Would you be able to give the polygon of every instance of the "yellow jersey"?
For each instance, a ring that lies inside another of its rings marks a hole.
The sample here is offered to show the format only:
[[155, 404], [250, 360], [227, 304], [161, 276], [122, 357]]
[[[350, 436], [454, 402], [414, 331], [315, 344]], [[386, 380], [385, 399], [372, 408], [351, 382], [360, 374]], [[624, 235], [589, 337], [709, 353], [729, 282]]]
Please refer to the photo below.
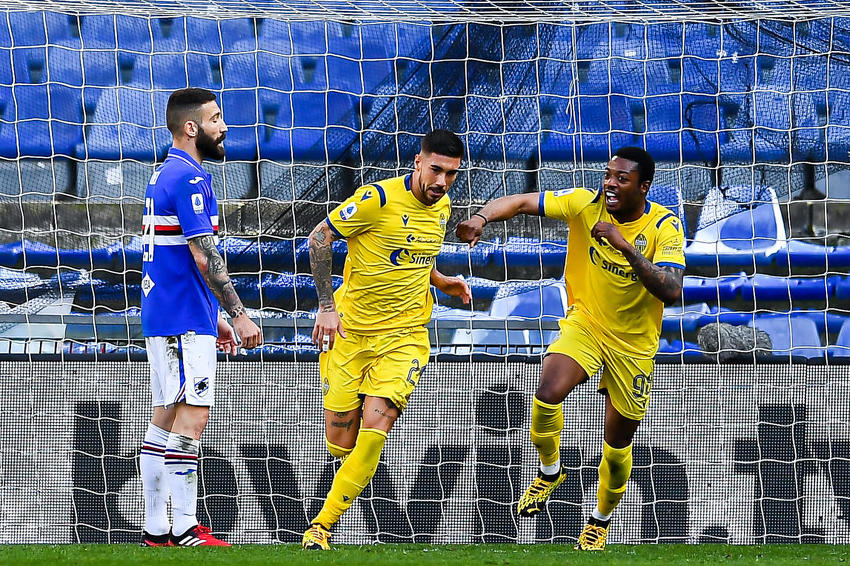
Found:
[[608, 244], [601, 244], [591, 237], [591, 230], [597, 222], [602, 221], [614, 224], [626, 240], [655, 265], [685, 268], [683, 248], [684, 236], [680, 220], [667, 208], [648, 201], [643, 214], [634, 222], [620, 223], [607, 212], [602, 192], [576, 188], [540, 193], [539, 214], [566, 221], [569, 226], [568, 250], [565, 268], [565, 277], [570, 309], [567, 317], [578, 317], [603, 337], [603, 342], [614, 351], [638, 357], [652, 357], [657, 352], [663, 315], [663, 302], [648, 291], [623, 255]]
[[421, 203], [411, 191], [411, 174], [361, 187], [328, 215], [326, 222], [336, 235], [349, 241], [342, 286], [333, 295], [345, 330], [361, 334], [376, 334], [395, 329], [424, 325], [430, 320], [433, 304], [429, 278], [444, 239], [447, 222], [450, 216], [450, 199], [446, 195], [431, 207]]

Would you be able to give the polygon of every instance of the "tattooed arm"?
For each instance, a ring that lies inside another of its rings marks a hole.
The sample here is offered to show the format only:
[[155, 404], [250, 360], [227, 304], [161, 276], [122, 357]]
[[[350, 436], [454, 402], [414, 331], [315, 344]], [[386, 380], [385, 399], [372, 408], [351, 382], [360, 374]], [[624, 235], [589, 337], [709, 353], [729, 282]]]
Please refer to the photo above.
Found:
[[208, 234], [188, 239], [188, 245], [197, 266], [206, 283], [226, 312], [232, 317], [235, 328], [245, 348], [252, 348], [262, 343], [262, 337], [259, 328], [247, 317], [243, 304], [238, 296], [227, 272], [223, 259], [217, 249], [212, 235]]
[[309, 252], [311, 269], [317, 292], [319, 304], [318, 312], [312, 335], [314, 343], [321, 349], [325, 351], [332, 349], [335, 342], [337, 333], [345, 339], [345, 333], [335, 306], [331, 274], [332, 266], [332, 244], [337, 238], [326, 222], [322, 221], [315, 228], [309, 236]]
[[630, 244], [623, 237], [614, 225], [606, 222], [598, 222], [593, 228], [591, 232], [592, 237], [598, 241], [605, 241], [623, 254], [647, 290], [662, 301], [666, 306], [670, 306], [680, 299], [682, 291], [684, 270], [670, 266], [658, 266], [642, 255]]

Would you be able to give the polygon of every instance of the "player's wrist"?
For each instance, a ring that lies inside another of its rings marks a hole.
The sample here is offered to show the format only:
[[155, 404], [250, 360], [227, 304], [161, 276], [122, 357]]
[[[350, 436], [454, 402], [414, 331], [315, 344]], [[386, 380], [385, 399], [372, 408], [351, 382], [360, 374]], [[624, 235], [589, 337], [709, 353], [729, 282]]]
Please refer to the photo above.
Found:
[[477, 217], [483, 221], [482, 227], [486, 226], [489, 222], [488, 218], [482, 214], [478, 212], [471, 214], [472, 217]]

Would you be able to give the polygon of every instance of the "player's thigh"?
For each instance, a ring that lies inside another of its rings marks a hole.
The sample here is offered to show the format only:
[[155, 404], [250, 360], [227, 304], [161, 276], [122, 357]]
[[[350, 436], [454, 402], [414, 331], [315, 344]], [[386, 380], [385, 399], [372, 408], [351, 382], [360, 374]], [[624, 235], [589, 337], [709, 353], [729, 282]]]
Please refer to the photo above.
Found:
[[618, 353], [608, 352], [605, 356], [604, 367], [598, 390], [607, 392], [611, 405], [619, 415], [633, 421], [641, 421], [646, 413], [649, 403], [653, 379], [654, 363], [653, 358], [636, 358]]
[[548, 347], [536, 396], [540, 401], [553, 404], [560, 403], [579, 384], [585, 381], [602, 367], [602, 352], [600, 346], [591, 329], [577, 319], [567, 317], [559, 322], [560, 331], [557, 339]]
[[363, 413], [363, 427], [369, 429], [378, 429], [387, 432], [391, 430], [401, 413], [401, 410], [390, 400], [386, 398], [369, 396], [367, 395], [364, 400]]
[[360, 426], [361, 414], [361, 408], [360, 407], [347, 411], [333, 411], [324, 409], [326, 437], [327, 441], [339, 447], [349, 449], [354, 447]]
[[150, 369], [152, 405], [156, 407], [170, 407], [179, 403], [184, 403], [195, 406], [211, 407], [214, 403], [216, 360], [215, 336], [197, 335], [193, 331], [179, 336], [146, 337], [146, 345]]
[[[406, 408], [408, 401], [422, 374], [429, 360], [430, 354], [430, 343], [427, 330], [423, 326], [371, 337], [376, 357], [375, 363], [368, 370], [359, 392], [366, 396], [383, 398], [387, 400], [401, 412]], [[364, 410], [364, 427], [367, 416]]]
[[[364, 336], [348, 333], [347, 338], [337, 337], [334, 347], [327, 352], [322, 352], [319, 356], [321, 385], [323, 394], [323, 407], [327, 412], [336, 413], [347, 413], [360, 407], [362, 403], [359, 392], [366, 370], [374, 362], [374, 356], [368, 349], [368, 345]], [[326, 431], [330, 421], [326, 420]]]

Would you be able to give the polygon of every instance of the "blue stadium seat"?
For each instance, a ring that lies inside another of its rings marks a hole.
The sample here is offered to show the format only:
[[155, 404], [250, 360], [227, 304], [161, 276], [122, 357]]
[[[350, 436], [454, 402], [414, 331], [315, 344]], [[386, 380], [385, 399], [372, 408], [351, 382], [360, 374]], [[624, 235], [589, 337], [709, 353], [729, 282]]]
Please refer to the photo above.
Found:
[[[478, 277], [470, 277], [465, 280], [470, 288], [472, 299], [471, 304], [462, 309], [466, 316], [469, 316], [470, 311], [465, 309], [470, 308], [474, 311], [486, 310], [493, 302], [495, 296], [499, 289], [499, 283], [491, 280]], [[435, 304], [445, 308], [448, 305], [458, 305], [459, 299], [450, 296], [437, 289], [432, 287], [436, 299]], [[447, 313], [443, 313], [443, 318], [447, 317]]]
[[264, 43], [264, 48], [270, 48], [274, 47], [273, 52], [263, 51], [258, 52], [256, 65], [258, 74], [259, 85], [276, 91], [280, 91], [281, 94], [287, 94], [293, 90], [292, 72], [289, 64], [290, 58], [277, 50], [282, 48], [283, 44], [276, 44], [269, 46]]
[[708, 278], [693, 276], [684, 276], [682, 299], [684, 303], [694, 303], [703, 302], [712, 303], [731, 300], [740, 295], [740, 290], [747, 282], [747, 277], [742, 275], [724, 276], [716, 278]]
[[788, 300], [795, 301], [803, 301], [808, 300], [825, 301], [833, 294], [835, 283], [832, 279], [821, 277], [798, 277], [792, 278], [761, 274], [755, 274], [744, 283], [740, 288], [741, 297], [745, 300], [778, 301]]
[[774, 355], [779, 356], [800, 356], [808, 358], [819, 358], [825, 355], [825, 350], [822, 345], [820, 334], [815, 323], [811, 319], [790, 316], [782, 314], [774, 315], [759, 315], [751, 325], [749, 325], [764, 331], [770, 336]]
[[498, 297], [493, 300], [489, 313], [491, 317], [501, 319], [512, 317], [528, 319], [560, 319], [564, 317], [568, 300], [565, 287], [562, 283], [553, 283], [545, 285], [541, 280], [539, 288], [516, 294]]
[[76, 146], [82, 138], [82, 93], [80, 89], [56, 84], [18, 84], [0, 96], [0, 155], [7, 157], [48, 157], [57, 155], [74, 156]]
[[440, 254], [437, 258], [437, 268], [444, 273], [469, 273], [473, 266], [480, 269], [490, 266], [494, 260], [494, 256], [498, 252], [494, 245], [484, 242], [480, 242], [474, 247], [470, 248], [468, 244], [445, 242], [441, 248]]
[[668, 342], [665, 338], [661, 338], [659, 342], [659, 348], [657, 354], [662, 357], [667, 356], [672, 356], [696, 359], [701, 358], [703, 354], [702, 350], [698, 344], [687, 341], [675, 340]]
[[722, 323], [734, 325], [745, 325], [753, 323], [755, 312], [745, 312], [735, 311], [725, 307], [711, 306], [708, 313], [701, 316], [697, 322], [697, 329], [712, 323]]
[[258, 153], [258, 130], [257, 125], [259, 121], [257, 91], [248, 89], [249, 90], [225, 90], [220, 94], [220, 103], [223, 117], [228, 126], [227, 136], [225, 145], [228, 158], [235, 160], [250, 160], [255, 159]]
[[840, 357], [850, 357], [850, 320], [847, 320], [841, 327], [837, 338], [834, 345], [828, 347], [827, 351], [829, 356]]
[[725, 265], [748, 266], [772, 263], [773, 255], [786, 246], [787, 241], [785, 229], [775, 192], [770, 187], [756, 186], [732, 186], [710, 189], [705, 199], [693, 240], [684, 251], [689, 265]]
[[44, 45], [49, 44], [80, 48], [80, 39], [74, 35], [73, 29], [76, 25], [76, 17], [72, 15], [48, 11], [37, 11], [31, 12], [13, 11], [8, 13], [9, 23], [11, 30], [11, 41], [0, 39], [0, 46], [11, 46], [13, 41], [15, 46], [25, 46]]
[[156, 92], [120, 87], [106, 92], [99, 99], [94, 116], [89, 127], [85, 147], [78, 151], [78, 156], [97, 159], [135, 159], [148, 162], [152, 162], [163, 156], [171, 144], [172, 138], [165, 125], [165, 113], [169, 92]]
[[220, 86], [214, 83], [210, 63], [207, 55], [175, 53], [153, 53], [155, 54], [124, 55], [118, 63], [123, 67], [130, 67], [131, 79], [125, 84], [139, 88], [171, 91], [190, 86], [211, 89], [215, 89]]
[[547, 347], [556, 337], [557, 331], [519, 330], [491, 329], [456, 329], [449, 345], [445, 345], [440, 351], [458, 355], [481, 354], [495, 356], [518, 355], [542, 355]]
[[567, 251], [566, 242], [542, 242], [535, 238], [509, 237], [502, 247], [496, 250], [492, 257], [492, 263], [499, 272], [507, 273], [519, 270], [528, 270], [555, 271], [563, 269]]
[[698, 328], [700, 321], [712, 310], [707, 303], [698, 303], [679, 306], [665, 307], [663, 312], [662, 327], [662, 332], [674, 332], [678, 333], [687, 332], [693, 332]]
[[119, 49], [142, 53], [151, 53], [152, 51], [154, 21], [147, 18], [141, 17], [122, 15], [117, 15], [115, 18], [115, 27], [117, 39], [117, 45]]
[[580, 96], [576, 102], [578, 109], [578, 121], [576, 127], [582, 154], [585, 160], [607, 161], [613, 151], [622, 146], [635, 144], [635, 137], [632, 113], [627, 98], [620, 96], [601, 97], [589, 96]]
[[258, 80], [258, 66], [256, 40], [252, 39], [238, 41], [234, 45], [234, 53], [228, 53], [221, 56], [221, 67], [222, 85], [224, 89], [247, 88], [256, 88], [260, 84]]

